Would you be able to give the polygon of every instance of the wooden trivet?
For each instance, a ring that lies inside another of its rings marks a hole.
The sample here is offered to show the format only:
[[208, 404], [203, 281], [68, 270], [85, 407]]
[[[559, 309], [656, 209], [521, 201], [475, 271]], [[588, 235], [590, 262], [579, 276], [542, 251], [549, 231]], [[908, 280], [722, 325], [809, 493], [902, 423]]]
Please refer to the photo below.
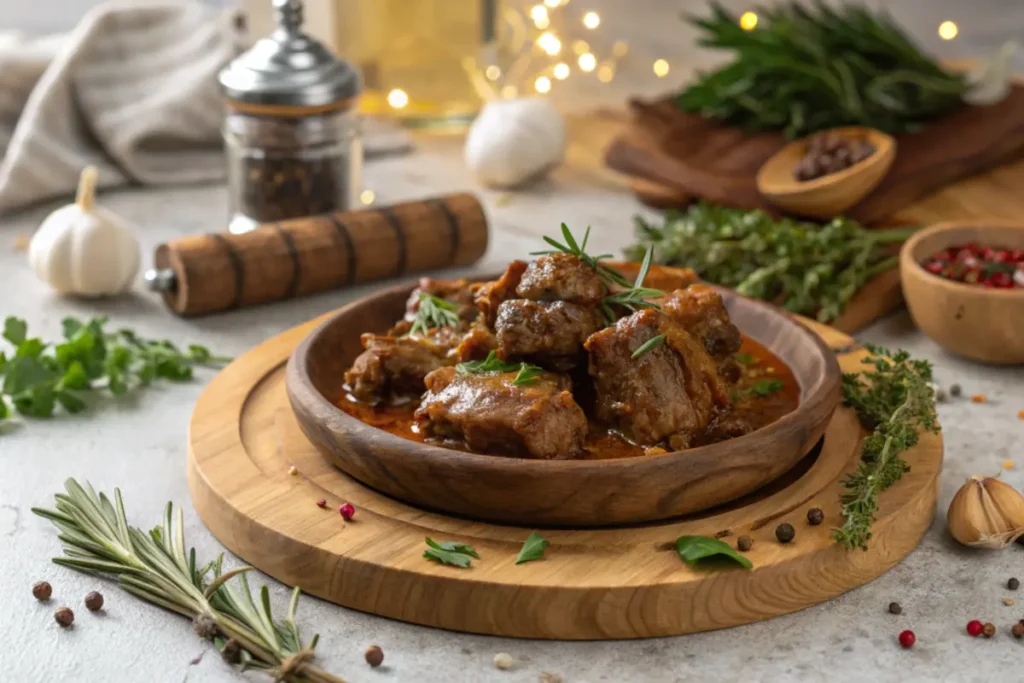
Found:
[[[840, 480], [858, 463], [860, 426], [851, 409], [837, 409], [819, 454], [766, 490], [721, 509], [679, 521], [600, 530], [542, 529], [550, 544], [543, 560], [517, 566], [513, 562], [530, 529], [494, 525], [444, 516], [407, 506], [363, 486], [329, 465], [302, 435], [284, 392], [284, 364], [294, 347], [320, 320], [286, 331], [241, 356], [212, 381], [197, 403], [189, 428], [188, 478], [197, 512], [216, 537], [237, 555], [277, 579], [319, 597], [361, 611], [423, 625], [492, 635], [555, 639], [622, 639], [672, 635], [716, 629], [765, 619], [815, 605], [872, 580], [896, 564], [917, 545], [933, 518], [942, 458], [942, 436], [927, 434], [904, 457], [912, 468], [896, 486], [882, 494], [869, 551], [846, 551], [829, 539], [830, 527], [839, 523]], [[727, 542], [742, 534], [751, 534], [754, 569], [689, 569], [669, 547], [677, 537], [688, 534], [713, 535], [728, 531]], [[481, 556], [469, 570], [438, 565], [423, 558], [424, 537], [473, 544]], [[864, 349], [831, 328], [808, 322], [837, 352], [844, 371], [860, 370]], [[785, 520], [796, 526], [796, 540], [784, 546], [774, 540], [773, 527]], [[806, 525], [805, 510], [816, 505], [825, 511], [825, 523], [815, 527]], [[345, 501], [356, 507], [355, 521], [345, 524], [336, 510]], [[315, 506], [320, 498], [327, 499], [327, 510]]]

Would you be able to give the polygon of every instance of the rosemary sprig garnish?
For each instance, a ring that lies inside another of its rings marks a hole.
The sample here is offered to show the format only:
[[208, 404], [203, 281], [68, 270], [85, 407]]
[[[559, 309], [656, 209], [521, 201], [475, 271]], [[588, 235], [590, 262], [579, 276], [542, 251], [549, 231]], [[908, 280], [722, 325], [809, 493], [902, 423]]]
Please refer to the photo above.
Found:
[[508, 363], [497, 358], [496, 351], [491, 350], [485, 360], [460, 362], [456, 367], [458, 373], [464, 375], [471, 375], [502, 372], [513, 372], [518, 371], [513, 381], [513, 386], [523, 386], [531, 384], [537, 380], [544, 372], [543, 368], [523, 362], [517, 363]]
[[[247, 566], [222, 572], [223, 553], [206, 565], [198, 566], [194, 547], [186, 551], [182, 510], [175, 515], [171, 502], [166, 505], [163, 522], [147, 534], [128, 524], [120, 492], [115, 488], [113, 501], [87, 484], [83, 486], [73, 479], [66, 480], [66, 494], [55, 494], [56, 510], [33, 508], [33, 513], [50, 520], [59, 531], [66, 556], [54, 558], [54, 563], [87, 573], [116, 577], [123, 589], [137, 597], [192, 619], [196, 634], [213, 640], [226, 660], [239, 664], [242, 669], [262, 670], [279, 682], [345, 683], [311, 663], [318, 636], [303, 644], [294, 618], [300, 590], [296, 587], [290, 600], [287, 617], [282, 621], [273, 621], [267, 586], [261, 588], [259, 606], [253, 599], [244, 573], [254, 568]], [[233, 577], [239, 577], [235, 585], [228, 584]]]
[[422, 291], [419, 295], [420, 304], [417, 309], [416, 314], [408, 334], [426, 333], [430, 328], [445, 327], [456, 327], [460, 320], [457, 307], [454, 303]]
[[647, 250], [634, 283], [630, 284], [627, 289], [605, 297], [601, 303], [601, 309], [610, 324], [617, 319], [613, 306], [621, 306], [634, 313], [643, 308], [650, 308], [661, 309], [660, 305], [647, 299], [663, 296], [663, 291], [656, 289], [643, 287], [643, 283], [647, 275], [651, 265], [653, 254], [653, 246]]
[[666, 336], [665, 334], [659, 334], [645, 342], [632, 353], [631, 358], [636, 359], [641, 357], [652, 351], [664, 343]]
[[919, 428], [936, 433], [939, 429], [934, 404], [934, 393], [930, 383], [932, 375], [930, 362], [912, 359], [906, 351], [890, 352], [882, 347], [868, 346], [873, 355], [862, 360], [875, 370], [861, 373], [844, 373], [843, 380], [844, 403], [855, 410], [863, 426], [872, 432], [862, 443], [861, 461], [856, 471], [847, 476], [844, 482], [847, 491], [841, 496], [844, 525], [834, 530], [833, 537], [848, 548], [866, 548], [877, 507], [877, 496], [898, 481], [909, 468], [899, 454], [918, 444]]
[[530, 255], [546, 255], [561, 252], [576, 256], [584, 263], [593, 269], [608, 283], [613, 283], [625, 287], [632, 286], [630, 282], [618, 272], [600, 263], [601, 260], [612, 258], [613, 254], [602, 254], [595, 256], [587, 254], [585, 250], [589, 239], [590, 227], [586, 229], [582, 244], [577, 243], [566, 223], [561, 223], [561, 231], [565, 244], [560, 243], [556, 240], [547, 236], [543, 237], [544, 241], [556, 249], [533, 252]]
[[679, 108], [750, 130], [779, 130], [791, 138], [836, 126], [861, 125], [892, 133], [912, 131], [960, 106], [967, 87], [964, 76], [947, 71], [919, 49], [888, 15], [850, 3], [834, 9], [819, 1], [809, 8], [795, 2], [772, 8], [757, 8], [757, 28], [745, 31], [732, 13], [713, 2], [709, 18], [687, 17], [688, 22], [700, 31], [699, 45], [733, 52], [732, 61], [699, 77], [677, 97]]

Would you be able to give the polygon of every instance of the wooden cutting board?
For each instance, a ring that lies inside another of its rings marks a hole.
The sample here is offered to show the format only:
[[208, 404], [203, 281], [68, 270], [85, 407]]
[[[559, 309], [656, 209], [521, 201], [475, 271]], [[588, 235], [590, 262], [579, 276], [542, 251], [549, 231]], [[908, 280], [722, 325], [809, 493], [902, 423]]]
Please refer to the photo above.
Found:
[[[942, 436], [924, 433], [918, 446], [903, 455], [912, 468], [900, 483], [882, 495], [869, 551], [846, 551], [829, 539], [830, 527], [838, 523], [841, 480], [859, 461], [860, 425], [851, 409], [837, 409], [819, 456], [807, 458], [793, 471], [759, 493], [705, 514], [669, 522], [603, 529], [543, 529], [549, 544], [543, 560], [517, 566], [513, 563], [530, 529], [488, 524], [417, 509], [368, 489], [331, 466], [304, 437], [289, 405], [284, 386], [284, 364], [294, 348], [320, 319], [282, 333], [238, 358], [213, 380], [197, 403], [189, 428], [188, 480], [197, 512], [212, 532], [232, 552], [282, 582], [346, 607], [408, 622], [454, 630], [504, 636], [557, 639], [614, 639], [652, 637], [711, 630], [766, 619], [819, 603], [874, 579], [908, 555], [928, 528], [933, 516], [942, 457]], [[690, 569], [669, 546], [678, 536], [723, 534], [727, 543], [746, 533], [755, 541], [748, 556], [756, 568]], [[472, 544], [481, 555], [469, 570], [440, 566], [422, 558], [425, 537]], [[859, 371], [863, 351], [838, 331], [810, 324], [837, 352], [844, 371]], [[774, 526], [789, 520], [797, 529], [795, 542], [783, 546], [773, 539]], [[826, 523], [812, 528], [804, 521], [807, 508], [822, 507]], [[356, 506], [354, 522], [344, 523], [336, 510], [345, 501]], [[325, 498], [326, 510], [314, 503]]]

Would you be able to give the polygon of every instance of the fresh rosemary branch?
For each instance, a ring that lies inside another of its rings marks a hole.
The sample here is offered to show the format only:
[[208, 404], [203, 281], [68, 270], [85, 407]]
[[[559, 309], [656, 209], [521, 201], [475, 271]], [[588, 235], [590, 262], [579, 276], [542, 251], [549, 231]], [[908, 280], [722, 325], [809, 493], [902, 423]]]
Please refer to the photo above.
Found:
[[732, 61], [709, 73], [702, 74], [677, 97], [679, 108], [750, 130], [779, 130], [791, 138], [836, 126], [862, 125], [893, 133], [918, 130], [924, 123], [939, 118], [961, 104], [967, 86], [963, 76], [943, 70], [935, 60], [925, 55], [885, 13], [877, 13], [852, 3], [833, 10], [821, 1], [808, 8], [795, 3], [756, 10], [759, 20], [754, 30], [743, 30], [736, 17], [717, 3], [712, 4], [710, 18], [686, 17], [687, 21], [701, 32], [700, 45], [734, 52]]
[[543, 368], [523, 362], [517, 363], [509, 363], [501, 360], [496, 356], [496, 351], [492, 350], [484, 360], [463, 362], [457, 365], [456, 369], [459, 374], [468, 375], [502, 372], [518, 372], [513, 381], [513, 386], [523, 386], [531, 384], [537, 380], [544, 372]]
[[844, 373], [843, 380], [844, 403], [855, 410], [863, 426], [872, 433], [862, 442], [861, 464], [843, 481], [847, 491], [841, 496], [844, 525], [834, 530], [833, 537], [848, 548], [866, 548], [877, 507], [877, 496], [898, 481], [909, 468], [899, 454], [917, 444], [920, 428], [934, 433], [939, 430], [934, 404], [931, 367], [927, 361], [912, 359], [906, 351], [891, 352], [881, 347], [868, 346], [873, 355], [862, 361], [875, 369], [861, 373]]
[[651, 308], [660, 309], [660, 305], [647, 299], [663, 296], [663, 292], [657, 289], [642, 287], [649, 271], [653, 256], [653, 246], [646, 251], [637, 276], [634, 282], [626, 289], [604, 297], [601, 303], [601, 309], [610, 324], [617, 320], [613, 306], [621, 306], [632, 312], [636, 312], [642, 308]]
[[566, 224], [562, 222], [561, 230], [565, 245], [550, 237], [544, 235], [543, 240], [556, 249], [533, 252], [530, 255], [544, 255], [561, 252], [576, 256], [584, 263], [596, 271], [606, 282], [629, 288], [633, 285], [618, 272], [600, 263], [601, 260], [611, 258], [613, 254], [602, 254], [595, 256], [587, 254], [585, 250], [589, 239], [590, 227], [586, 229], [582, 244], [577, 242]]
[[631, 355], [631, 359], [636, 359], [641, 357], [652, 351], [663, 344], [666, 338], [666, 334], [659, 334], [649, 339], [636, 349]]
[[107, 319], [102, 317], [83, 322], [73, 318], [65, 318], [62, 323], [64, 340], [55, 344], [44, 343], [41, 339], [29, 336], [26, 321], [9, 316], [4, 322], [3, 337], [15, 350], [9, 357], [0, 350], [0, 420], [9, 416], [8, 403], [21, 415], [39, 418], [52, 417], [59, 406], [71, 414], [85, 411], [90, 397], [105, 389], [114, 395], [121, 395], [135, 388], [148, 386], [156, 379], [186, 381], [191, 379], [195, 366], [220, 366], [231, 359], [213, 356], [207, 348], [193, 345], [183, 352], [168, 340], [145, 340], [126, 328], [112, 332], [106, 330]]
[[733, 289], [746, 296], [776, 302], [794, 313], [816, 316], [819, 321], [827, 322], [837, 318], [857, 291], [870, 280], [897, 265], [897, 256], [890, 251], [891, 245], [904, 241], [917, 229], [867, 230], [849, 219], [837, 218], [822, 226], [786, 218], [776, 221], [764, 212], [735, 209], [703, 202], [678, 213], [669, 213], [661, 227], [647, 223], [642, 217], [635, 218], [638, 243], [625, 249], [626, 257], [635, 260], [653, 248], [654, 262], [692, 268], [705, 280]]
[[428, 329], [440, 327], [456, 327], [460, 321], [456, 305], [451, 302], [422, 291], [419, 295], [420, 302], [412, 325], [407, 334], [425, 333]]
[[[295, 619], [299, 588], [294, 589], [285, 620], [273, 621], [267, 586], [261, 588], [259, 606], [253, 599], [245, 575], [252, 567], [247, 566], [222, 573], [223, 554], [204, 566], [198, 566], [194, 547], [186, 551], [183, 518], [180, 508], [175, 515], [171, 502], [166, 505], [163, 522], [147, 534], [128, 524], [120, 492], [115, 488], [112, 502], [104, 493], [97, 494], [87, 482], [83, 487], [73, 478], [65, 483], [67, 494], [55, 494], [55, 510], [33, 508], [34, 513], [51, 521], [61, 534], [57, 537], [63, 542], [65, 556], [54, 558], [55, 563], [80, 571], [117, 578], [122, 588], [137, 597], [192, 619], [194, 630], [202, 637], [214, 640], [225, 659], [245, 669], [263, 670], [277, 681], [324, 683], [345, 683], [311, 663], [318, 636], [303, 644]], [[235, 585], [228, 584], [233, 577], [239, 577]]]

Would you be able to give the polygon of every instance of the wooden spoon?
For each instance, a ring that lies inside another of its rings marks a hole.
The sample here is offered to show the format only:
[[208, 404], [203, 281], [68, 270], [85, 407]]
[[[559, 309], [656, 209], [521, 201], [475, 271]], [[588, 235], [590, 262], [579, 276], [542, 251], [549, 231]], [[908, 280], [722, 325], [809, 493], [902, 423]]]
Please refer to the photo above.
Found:
[[862, 127], [841, 127], [815, 134], [829, 134], [867, 139], [876, 149], [871, 155], [846, 169], [807, 181], [798, 181], [794, 174], [797, 165], [805, 155], [810, 138], [803, 138], [788, 144], [765, 162], [758, 171], [756, 181], [759, 192], [772, 203], [787, 212], [824, 219], [829, 219], [844, 212], [863, 198], [881, 182], [895, 158], [896, 142], [891, 136], [874, 129]]

